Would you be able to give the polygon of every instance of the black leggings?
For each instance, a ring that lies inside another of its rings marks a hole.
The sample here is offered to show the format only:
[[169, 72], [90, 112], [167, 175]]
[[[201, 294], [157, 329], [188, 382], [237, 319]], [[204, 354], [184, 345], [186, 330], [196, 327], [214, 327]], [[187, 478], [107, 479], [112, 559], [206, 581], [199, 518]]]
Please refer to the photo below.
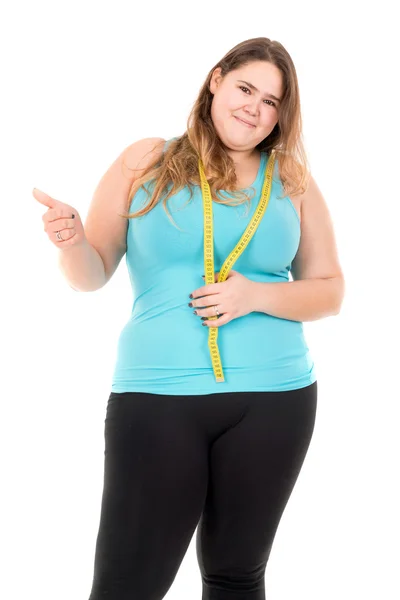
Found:
[[160, 600], [166, 595], [174, 580], [197, 526], [196, 548], [203, 588], [202, 600], [265, 600], [264, 573], [278, 525], [300, 471], [312, 437], [317, 409], [317, 381], [307, 387], [286, 391], [218, 393], [203, 395], [163, 395], [139, 392], [111, 393], [108, 400], [105, 423], [104, 482], [99, 529], [96, 544], [93, 582], [89, 600]]

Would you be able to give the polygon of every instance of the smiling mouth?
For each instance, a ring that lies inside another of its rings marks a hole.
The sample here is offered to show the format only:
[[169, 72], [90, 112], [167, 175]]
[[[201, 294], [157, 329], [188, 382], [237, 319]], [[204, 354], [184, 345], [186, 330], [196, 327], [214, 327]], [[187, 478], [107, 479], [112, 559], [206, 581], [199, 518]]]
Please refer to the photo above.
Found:
[[234, 118], [239, 122], [245, 126], [249, 128], [255, 128], [255, 126], [253, 125], [251, 125], [245, 122], [239, 118], [235, 116]]

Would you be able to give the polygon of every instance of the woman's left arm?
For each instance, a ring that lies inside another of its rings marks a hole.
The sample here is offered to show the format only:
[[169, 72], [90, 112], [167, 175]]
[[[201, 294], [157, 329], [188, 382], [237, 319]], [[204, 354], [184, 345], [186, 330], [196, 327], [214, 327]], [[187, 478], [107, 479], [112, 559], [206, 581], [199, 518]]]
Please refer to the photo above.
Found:
[[291, 270], [293, 281], [272, 283], [252, 282], [251, 299], [253, 311], [266, 313], [280, 318], [298, 321], [311, 321], [339, 314], [345, 293], [345, 285], [344, 276], [340, 265], [332, 220], [325, 200], [315, 181], [311, 175], [308, 187], [301, 199], [301, 231], [300, 244], [296, 255], [292, 263]]

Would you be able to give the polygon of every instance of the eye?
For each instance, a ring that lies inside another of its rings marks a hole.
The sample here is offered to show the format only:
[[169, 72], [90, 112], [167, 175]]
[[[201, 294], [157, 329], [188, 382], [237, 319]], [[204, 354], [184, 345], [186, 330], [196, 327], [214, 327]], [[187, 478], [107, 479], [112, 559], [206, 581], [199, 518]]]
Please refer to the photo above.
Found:
[[[266, 99], [267, 102], [271, 102], [274, 107], [276, 107], [276, 103], [273, 101], [269, 99]], [[250, 91], [247, 87], [243, 86], [239, 86], [239, 87], [241, 90], [245, 90]]]

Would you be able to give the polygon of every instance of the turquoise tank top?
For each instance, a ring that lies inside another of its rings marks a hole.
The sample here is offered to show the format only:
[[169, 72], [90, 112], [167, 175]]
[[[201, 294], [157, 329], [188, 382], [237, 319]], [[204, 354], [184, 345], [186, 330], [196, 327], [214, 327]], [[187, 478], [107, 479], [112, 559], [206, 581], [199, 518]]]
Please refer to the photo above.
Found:
[[[316, 381], [315, 367], [305, 340], [302, 322], [284, 319], [259, 312], [251, 312], [220, 327], [217, 340], [224, 374], [225, 382], [215, 382], [208, 344], [208, 329], [188, 305], [190, 292], [204, 285], [203, 204], [200, 186], [193, 186], [193, 199], [189, 202], [190, 190], [186, 187], [168, 199], [167, 208], [179, 230], [171, 221], [160, 202], [144, 216], [128, 220], [126, 261], [134, 298], [131, 314], [119, 336], [112, 384], [112, 392], [143, 392], [173, 395], [186, 395], [249, 391], [283, 391], [305, 387]], [[256, 282], [289, 282], [289, 272], [298, 248], [301, 234], [299, 217], [289, 197], [277, 198], [283, 191], [276, 162], [270, 198], [264, 215], [247, 247], [231, 268]], [[214, 267], [217, 272], [244, 232], [259, 202], [268, 155], [263, 151], [257, 177], [253, 185], [257, 191], [248, 209], [248, 202], [236, 207], [213, 203], [214, 243]], [[132, 199], [129, 212], [137, 211], [148, 200], [144, 189], [139, 189]]]

